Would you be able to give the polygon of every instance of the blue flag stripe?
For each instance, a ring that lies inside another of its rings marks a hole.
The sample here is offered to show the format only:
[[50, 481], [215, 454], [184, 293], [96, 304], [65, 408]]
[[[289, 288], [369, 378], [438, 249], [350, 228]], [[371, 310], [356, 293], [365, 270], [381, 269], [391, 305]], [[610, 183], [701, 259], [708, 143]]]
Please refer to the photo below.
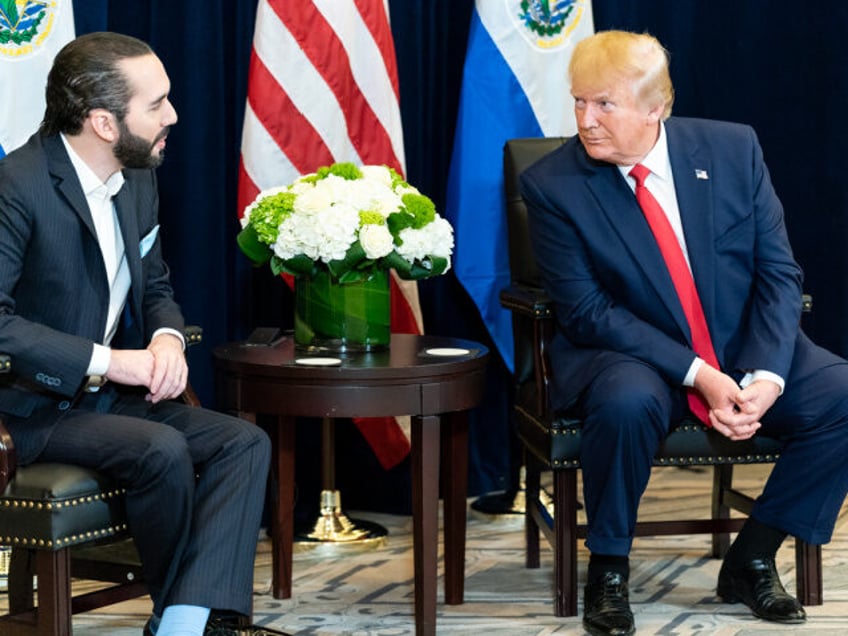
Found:
[[510, 283], [502, 164], [503, 146], [510, 138], [542, 136], [543, 132], [533, 112], [530, 103], [515, 76], [482, 23], [476, 9], [472, 15], [456, 131], [448, 184], [446, 214], [455, 228], [456, 244], [454, 263], [455, 274], [475, 303], [499, 353], [508, 369], [512, 371], [514, 364], [511, 318], [509, 312], [500, 307], [499, 292]]

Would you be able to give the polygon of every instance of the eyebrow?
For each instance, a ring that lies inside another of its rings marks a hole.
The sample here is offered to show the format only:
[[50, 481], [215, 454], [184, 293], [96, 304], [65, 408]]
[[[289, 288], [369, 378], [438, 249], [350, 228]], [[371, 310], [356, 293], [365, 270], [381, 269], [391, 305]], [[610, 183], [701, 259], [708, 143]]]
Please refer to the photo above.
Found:
[[160, 96], [149, 103], [149, 106], [157, 106], [167, 98], [169, 94], [169, 92], [165, 92]]

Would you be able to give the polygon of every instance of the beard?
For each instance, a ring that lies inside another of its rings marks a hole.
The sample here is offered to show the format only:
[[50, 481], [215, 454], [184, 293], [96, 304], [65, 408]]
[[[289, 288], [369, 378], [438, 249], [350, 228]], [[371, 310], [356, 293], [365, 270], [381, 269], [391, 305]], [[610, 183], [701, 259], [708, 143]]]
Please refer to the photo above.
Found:
[[152, 142], [132, 133], [124, 121], [118, 122], [119, 138], [113, 149], [113, 154], [124, 168], [139, 169], [157, 168], [164, 161], [164, 149], [158, 152], [154, 152], [155, 145], [169, 133], [170, 126], [163, 129]]

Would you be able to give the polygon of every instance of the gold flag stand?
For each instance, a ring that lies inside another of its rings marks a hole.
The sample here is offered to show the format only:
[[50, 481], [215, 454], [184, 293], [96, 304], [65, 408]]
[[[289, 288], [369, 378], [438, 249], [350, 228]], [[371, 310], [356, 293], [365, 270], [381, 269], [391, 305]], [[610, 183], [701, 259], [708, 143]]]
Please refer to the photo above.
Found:
[[343, 512], [340, 491], [335, 488], [335, 429], [331, 418], [323, 418], [322, 425], [322, 487], [318, 517], [314, 522], [306, 526], [307, 530], [294, 536], [299, 547], [323, 545], [369, 548], [384, 544], [388, 531], [379, 524], [364, 520], [352, 519]]

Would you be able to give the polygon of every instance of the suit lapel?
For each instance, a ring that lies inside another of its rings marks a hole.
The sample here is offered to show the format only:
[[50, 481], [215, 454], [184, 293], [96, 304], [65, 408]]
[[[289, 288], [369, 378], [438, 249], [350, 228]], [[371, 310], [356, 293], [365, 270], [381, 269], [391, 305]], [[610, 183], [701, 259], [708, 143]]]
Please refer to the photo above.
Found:
[[45, 137], [43, 143], [49, 171], [54, 181], [54, 186], [71, 208], [79, 217], [93, 239], [97, 241], [96, 231], [88, 204], [75, 171], [60, 136], [59, 135]]
[[141, 306], [141, 287], [138, 283], [142, 275], [141, 258], [139, 250], [139, 243], [140, 239], [132, 189], [132, 185], [128, 179], [114, 199], [118, 222], [120, 227], [127, 261], [130, 274], [130, 292], [129, 297], [135, 318], [138, 319], [137, 311]]
[[673, 119], [666, 123], [669, 152], [675, 186], [688, 253], [696, 286], [708, 325], [715, 324], [715, 270], [713, 188], [710, 177], [713, 173], [712, 164], [708, 155], [698, 143], [686, 140], [677, 128]]
[[587, 181], [589, 187], [599, 202], [599, 207], [609, 220], [609, 225], [618, 233], [630, 256], [634, 268], [641, 271], [643, 280], [647, 280], [684, 335], [689, 338], [689, 327], [664, 260], [651, 230], [629, 186], [617, 168], [608, 164], [599, 164], [587, 160], [587, 166], [591, 173]]

